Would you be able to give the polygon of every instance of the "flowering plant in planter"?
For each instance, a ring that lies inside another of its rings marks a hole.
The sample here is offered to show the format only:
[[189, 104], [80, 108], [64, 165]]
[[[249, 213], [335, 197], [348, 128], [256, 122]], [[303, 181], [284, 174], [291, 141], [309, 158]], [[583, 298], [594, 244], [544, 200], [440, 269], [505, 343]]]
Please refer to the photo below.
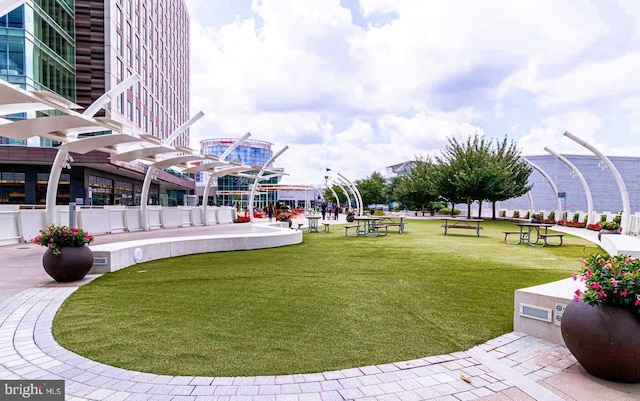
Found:
[[613, 231], [621, 229], [620, 228], [620, 224], [614, 220], [614, 221], [609, 222], [605, 222], [601, 225], [601, 229], [604, 230], [609, 230]]
[[601, 227], [600, 223], [596, 223], [594, 224], [588, 224], [586, 228], [589, 230], [598, 231], [600, 231], [602, 227]]
[[54, 255], [60, 255], [61, 251], [60, 248], [66, 246], [80, 247], [91, 243], [94, 239], [93, 237], [83, 230], [79, 228], [73, 228], [68, 226], [50, 225], [49, 227], [40, 230], [38, 235], [30, 241], [32, 242], [51, 249]]
[[582, 280], [585, 285], [585, 291], [577, 290], [574, 297], [575, 302], [582, 301], [590, 305], [608, 304], [616, 306], [629, 307], [640, 313], [640, 259], [624, 255], [606, 257], [599, 254], [594, 254], [581, 260], [583, 267], [580, 276], [573, 275], [574, 280]]

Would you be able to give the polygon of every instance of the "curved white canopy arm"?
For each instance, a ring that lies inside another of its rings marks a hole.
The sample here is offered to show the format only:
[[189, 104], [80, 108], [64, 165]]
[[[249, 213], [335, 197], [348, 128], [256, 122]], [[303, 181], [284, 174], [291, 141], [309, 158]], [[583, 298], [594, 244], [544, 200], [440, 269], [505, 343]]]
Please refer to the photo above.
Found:
[[555, 152], [547, 147], [544, 147], [545, 150], [552, 155], [556, 157], [568, 167], [569, 167], [579, 180], [583, 188], [586, 197], [587, 203], [588, 224], [594, 223], [592, 196], [588, 185], [584, 177], [574, 164], [567, 159], [563, 156]]
[[332, 179], [332, 183], [338, 186], [343, 192], [347, 198], [347, 201], [350, 209], [351, 206], [351, 199], [349, 195], [349, 191], [346, 189], [344, 187], [341, 182], [334, 180], [336, 179]]
[[[213, 171], [213, 173], [209, 173], [206, 182], [203, 193], [202, 218], [205, 225], [209, 225], [208, 212], [208, 200], [214, 179], [228, 174], [219, 174], [215, 171], [223, 171], [216, 167]], [[218, 157], [218, 163], [228, 163], [226, 160], [229, 155], [239, 146], [247, 139], [252, 135], [248, 132], [242, 136], [238, 139]], [[206, 166], [213, 163], [204, 163], [203, 166]], [[209, 170], [205, 168], [203, 171]], [[240, 166], [235, 165], [236, 168]], [[243, 171], [242, 169], [237, 171]]]
[[[530, 166], [536, 170], [541, 174], [542, 174], [551, 187], [554, 193], [555, 198], [557, 203], [557, 209], [558, 213], [562, 213], [562, 206], [559, 198], [558, 197], [558, 190], [555, 184], [549, 175], [542, 169], [538, 166], [532, 162], [525, 158], [522, 159], [530, 165]], [[559, 217], [562, 218], [562, 216]]]
[[[255, 178], [251, 191], [250, 196], [249, 203], [248, 203], [250, 210], [252, 209], [256, 191], [258, 185], [261, 180], [260, 179], [263, 175], [266, 169], [270, 168], [271, 165], [275, 160], [279, 156], [288, 149], [288, 145], [280, 150], [271, 157], [265, 164]], [[253, 212], [249, 213], [251, 223], [253, 221]]]
[[630, 231], [630, 221], [631, 215], [630, 200], [624, 181], [619, 172], [610, 160], [601, 152], [593, 146], [583, 140], [568, 132], [565, 132], [564, 135], [578, 143], [592, 152], [601, 160], [611, 173], [618, 187], [622, 199], [623, 211], [621, 218], [622, 233], [628, 235]]

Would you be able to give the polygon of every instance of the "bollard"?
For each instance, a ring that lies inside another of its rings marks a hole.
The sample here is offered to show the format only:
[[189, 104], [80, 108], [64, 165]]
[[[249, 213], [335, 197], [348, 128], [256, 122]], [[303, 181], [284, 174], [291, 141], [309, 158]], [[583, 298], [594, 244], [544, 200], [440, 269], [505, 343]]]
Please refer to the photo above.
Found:
[[76, 204], [75, 202], [69, 202], [69, 227], [75, 228], [76, 216], [76, 212], [75, 208]]

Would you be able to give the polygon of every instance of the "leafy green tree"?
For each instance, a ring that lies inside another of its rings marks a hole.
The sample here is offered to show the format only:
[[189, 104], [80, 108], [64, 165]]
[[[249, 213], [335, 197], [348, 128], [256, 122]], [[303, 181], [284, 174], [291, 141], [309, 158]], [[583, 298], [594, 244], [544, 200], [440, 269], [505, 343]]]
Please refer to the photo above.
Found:
[[410, 171], [405, 175], [399, 176], [393, 193], [395, 199], [415, 209], [421, 208], [423, 216], [425, 212], [425, 208], [429, 203], [438, 199], [438, 194], [433, 183], [433, 171], [435, 167], [430, 159], [416, 158]]
[[460, 197], [465, 199], [467, 204], [467, 216], [471, 218], [471, 205], [474, 200], [481, 202], [487, 198], [490, 184], [494, 177], [493, 172], [489, 170], [492, 142], [486, 140], [481, 136], [477, 134], [472, 137], [468, 137], [465, 143], [461, 143], [452, 137], [448, 138], [449, 143], [441, 153], [441, 157], [436, 157], [436, 161], [443, 166], [448, 166], [446, 169], [449, 176], [450, 184], [454, 186], [457, 193]]
[[494, 175], [494, 179], [490, 185], [489, 195], [486, 199], [492, 203], [492, 219], [496, 219], [496, 202], [505, 200], [524, 195], [533, 187], [528, 182], [532, 170], [526, 162], [521, 156], [521, 152], [513, 141], [509, 142], [506, 136], [500, 143], [497, 140], [490, 167]]
[[356, 186], [361, 195], [364, 204], [363, 207], [373, 204], [385, 203], [385, 193], [386, 179], [378, 172], [374, 171], [369, 178], [361, 180], [356, 180]]
[[442, 165], [442, 174], [439, 178], [438, 185], [441, 194], [446, 193], [445, 198], [449, 199], [457, 193], [459, 201], [464, 199], [467, 204], [467, 216], [471, 218], [471, 203], [478, 200], [478, 216], [482, 215], [482, 201], [492, 201], [493, 216], [495, 220], [495, 202], [520, 196], [532, 188], [527, 184], [531, 170], [521, 157], [519, 151], [513, 141], [509, 142], [506, 136], [502, 141], [485, 140], [482, 136], [476, 135], [467, 138], [466, 142], [461, 143], [454, 138], [449, 138], [449, 143], [436, 160]]

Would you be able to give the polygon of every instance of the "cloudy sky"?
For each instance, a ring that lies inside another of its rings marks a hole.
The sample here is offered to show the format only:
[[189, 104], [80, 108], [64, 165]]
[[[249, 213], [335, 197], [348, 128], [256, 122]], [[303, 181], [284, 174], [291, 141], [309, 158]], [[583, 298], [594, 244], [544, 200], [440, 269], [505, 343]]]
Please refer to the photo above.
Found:
[[291, 184], [321, 184], [327, 167], [352, 179], [363, 179], [375, 171], [385, 173], [386, 166], [440, 152], [451, 135], [461, 139], [478, 132], [491, 139], [507, 136], [517, 142], [524, 155], [546, 154], [544, 146], [561, 153], [587, 153], [585, 149], [562, 135], [566, 130], [594, 145], [607, 154], [640, 156], [640, 0], [482, 0], [186, 0], [191, 18], [191, 100], [192, 114], [202, 109], [206, 116], [191, 129], [192, 147], [199, 148], [199, 140], [215, 137], [236, 137], [251, 131], [252, 138], [272, 142], [274, 151], [290, 146], [275, 162], [291, 174], [282, 181]]

